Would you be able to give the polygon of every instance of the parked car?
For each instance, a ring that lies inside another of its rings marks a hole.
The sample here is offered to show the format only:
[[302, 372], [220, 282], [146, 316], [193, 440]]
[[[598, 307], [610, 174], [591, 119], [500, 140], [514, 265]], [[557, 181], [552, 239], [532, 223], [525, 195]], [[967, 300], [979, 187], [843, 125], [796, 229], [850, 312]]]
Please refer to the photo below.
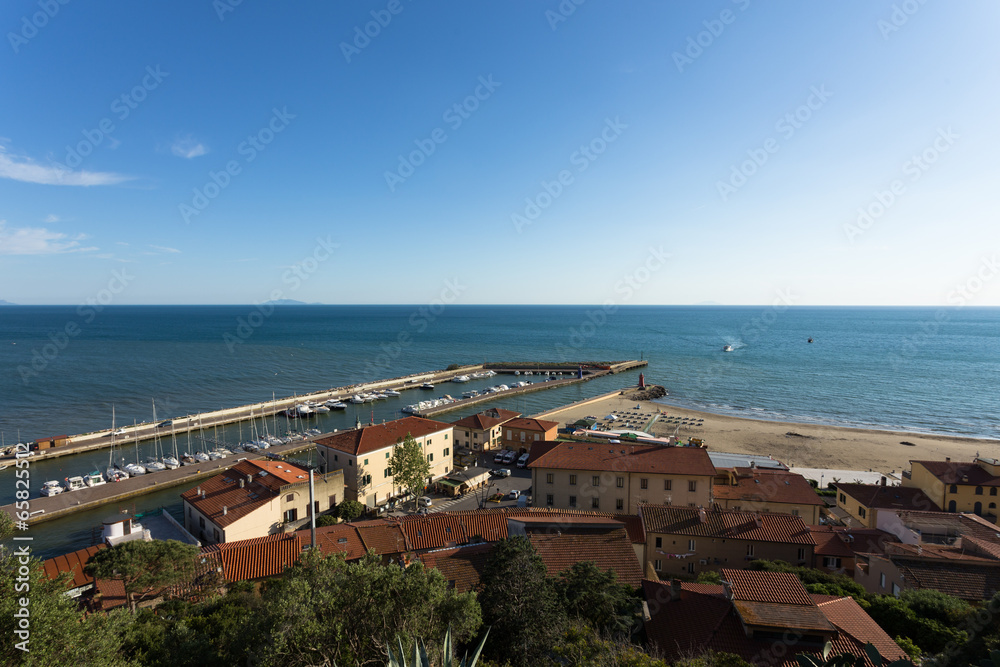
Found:
[[167, 420], [158, 424], [157, 428], [163, 428], [170, 427], [172, 424], [172, 420]]
[[432, 499], [426, 496], [419, 497], [418, 504], [422, 507], [430, 507], [432, 504]]
[[503, 478], [510, 477], [511, 473], [510, 469], [504, 468], [497, 468], [492, 471], [493, 475]]
[[502, 463], [505, 455], [505, 450], [499, 450], [494, 457], [494, 463]]
[[513, 451], [507, 451], [504, 455], [502, 463], [508, 464], [513, 463], [516, 457], [516, 453]]
[[525, 468], [529, 457], [529, 453], [525, 452], [519, 457], [516, 464], [518, 468]]
[[516, 489], [514, 489], [509, 492], [508, 497], [510, 499], [518, 499], [520, 496], [520, 492]]

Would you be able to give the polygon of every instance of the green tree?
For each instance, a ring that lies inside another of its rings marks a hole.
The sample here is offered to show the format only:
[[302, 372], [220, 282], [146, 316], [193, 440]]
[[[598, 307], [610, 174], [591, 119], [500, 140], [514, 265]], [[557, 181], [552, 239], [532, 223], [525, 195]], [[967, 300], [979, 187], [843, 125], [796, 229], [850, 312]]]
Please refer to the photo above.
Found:
[[384, 565], [376, 555], [370, 554], [359, 561], [348, 563], [339, 555], [324, 556], [316, 551], [309, 551], [280, 578], [267, 581], [261, 593], [263, 612], [259, 614], [255, 625], [245, 631], [244, 636], [255, 638], [254, 652], [262, 665], [312, 665], [316, 664], [367, 665], [383, 664], [389, 646], [394, 645], [397, 637], [443, 637], [450, 624], [452, 638], [460, 643], [470, 640], [481, 625], [480, 609], [474, 594], [454, 592], [437, 569], [426, 569], [418, 562], [403, 568], [396, 564]]
[[338, 514], [341, 519], [345, 521], [353, 521], [362, 515], [366, 507], [361, 502], [350, 500], [348, 500], [341, 503], [338, 507]]
[[722, 581], [720, 572], [711, 570], [706, 570], [699, 573], [695, 580], [696, 583], [707, 584], [712, 584], [719, 585]]
[[526, 537], [518, 536], [498, 542], [491, 552], [484, 569], [479, 597], [484, 622], [492, 628], [486, 649], [486, 655], [498, 661], [508, 660], [516, 667], [526, 667], [537, 663], [558, 640], [566, 623], [566, 617], [553, 581], [547, 576], [546, 566]]
[[338, 517], [334, 514], [323, 514], [316, 517], [316, 527], [325, 527], [335, 525], [338, 523]]
[[13, 534], [15, 527], [13, 520], [10, 515], [5, 512], [0, 512], [0, 540], [6, 539]]
[[628, 635], [639, 621], [639, 605], [631, 587], [618, 582], [616, 573], [612, 570], [603, 571], [592, 561], [583, 561], [575, 564], [569, 569], [561, 573], [555, 584], [561, 603], [567, 614], [581, 620], [600, 633], [609, 636]]
[[[389, 464], [395, 485], [417, 496], [423, 489], [430, 470], [430, 464], [425, 455], [420, 444], [408, 433], [405, 438], [396, 444], [389, 460]], [[416, 506], [416, 498], [413, 505]]]
[[194, 575], [200, 551], [199, 547], [174, 540], [155, 540], [149, 541], [135, 540], [97, 551], [86, 565], [86, 572], [96, 579], [122, 581], [130, 611], [135, 612], [138, 602], [148, 595], [158, 595], [164, 588], [190, 580]]

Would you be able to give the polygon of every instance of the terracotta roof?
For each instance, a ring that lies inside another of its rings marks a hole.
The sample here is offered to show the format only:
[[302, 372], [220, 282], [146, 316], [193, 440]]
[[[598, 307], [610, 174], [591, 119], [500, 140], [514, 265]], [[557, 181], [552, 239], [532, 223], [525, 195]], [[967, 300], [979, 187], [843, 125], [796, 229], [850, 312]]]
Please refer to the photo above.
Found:
[[646, 472], [652, 474], [665, 474], [701, 476], [715, 476], [715, 469], [706, 449], [694, 447], [674, 447], [582, 442], [561, 443], [528, 465], [533, 468], [544, 468], [597, 471]]
[[380, 519], [375, 520], [355, 522], [350, 524], [356, 528], [366, 550], [372, 550], [381, 555], [391, 555], [407, 552], [410, 547], [402, 530], [397, 522]]
[[854, 529], [840, 526], [820, 525], [809, 525], [808, 528], [816, 544], [814, 554], [821, 556], [829, 556], [853, 558], [858, 553], [880, 553], [884, 552], [886, 545], [898, 542], [898, 538], [890, 533], [876, 529]]
[[721, 570], [721, 578], [730, 583], [733, 599], [737, 600], [780, 604], [812, 606], [813, 602], [798, 577], [791, 573], [763, 572], [725, 568]]
[[[316, 545], [324, 555], [339, 553], [344, 554], [347, 560], [353, 560], [363, 557], [367, 551], [357, 528], [349, 523], [316, 528]], [[311, 538], [311, 533], [309, 528], [297, 531], [300, 541], [304, 545], [310, 544]]]
[[461, 593], [476, 590], [483, 574], [489, 555], [493, 548], [493, 544], [478, 544], [427, 552], [421, 555], [420, 559], [426, 567], [432, 567], [438, 569], [448, 583]]
[[548, 441], [542, 440], [544, 441], [533, 441], [529, 449], [529, 457], [526, 463], [526, 467], [530, 467], [536, 460], [562, 444], [558, 441], [552, 440]]
[[[278, 496], [281, 487], [295, 483], [308, 483], [308, 470], [286, 462], [262, 460], [246, 460], [238, 463], [228, 470], [202, 482], [196, 487], [182, 493], [181, 498], [193, 506], [218, 526], [225, 527], [246, 516]], [[204, 493], [204, 497], [199, 497], [199, 489]], [[248, 483], [248, 477], [253, 479]], [[241, 480], [245, 486], [240, 486]]]
[[486, 541], [498, 541], [507, 537], [507, 517], [542, 516], [552, 517], [565, 516], [579, 516], [600, 517], [622, 522], [631, 540], [634, 544], [645, 544], [646, 540], [645, 532], [641, 519], [636, 515], [621, 514], [583, 510], [562, 509], [531, 507], [501, 507], [475, 510], [444, 512], [429, 515], [429, 517], [444, 515], [461, 516], [466, 527], [466, 532], [469, 538], [479, 535]]
[[979, 601], [991, 598], [1000, 588], [1000, 563], [972, 562], [965, 560], [944, 561], [890, 556], [891, 560], [898, 569], [908, 588], [920, 589], [925, 588], [937, 590], [970, 601]]
[[971, 535], [989, 541], [997, 541], [1000, 537], [1000, 528], [981, 517], [971, 513], [954, 513], [938, 511], [910, 511], [896, 511], [895, 513], [907, 528], [920, 527], [925, 534], [934, 528], [945, 528], [956, 531], [963, 536]]
[[957, 484], [979, 486], [1000, 486], [1000, 477], [992, 475], [974, 462], [938, 461], [921, 461], [911, 460], [911, 469], [914, 462], [922, 465], [934, 476], [940, 481], [946, 484]]
[[42, 563], [45, 575], [50, 579], [56, 579], [62, 572], [68, 572], [72, 574], [72, 578], [68, 583], [68, 588], [76, 588], [93, 583], [94, 579], [84, 572], [84, 567], [93, 555], [106, 546], [102, 544], [97, 546], [93, 546], [46, 560]]
[[607, 530], [595, 529], [571, 529], [565, 532], [559, 533], [529, 533], [528, 538], [545, 564], [550, 576], [556, 576], [579, 562], [592, 561], [602, 570], [613, 570], [620, 582], [633, 587], [639, 587], [642, 577], [642, 569], [631, 542], [623, 528]]
[[559, 426], [559, 422], [532, 418], [517, 418], [509, 421], [504, 424], [506, 428], [528, 430], [543, 432], [549, 431]]
[[[642, 585], [652, 617], [645, 625], [649, 640], [671, 661], [692, 653], [701, 653], [708, 650], [733, 653], [755, 664], [785, 667], [798, 667], [797, 653], [821, 654], [823, 648], [813, 643], [799, 645], [792, 643], [748, 637], [734, 604], [725, 597], [723, 586], [702, 585], [685, 583], [681, 584], [680, 599], [672, 600], [669, 582], [643, 580]], [[800, 609], [808, 608], [822, 616], [839, 631], [831, 640], [831, 653], [835, 655], [845, 653], [865, 657], [864, 644], [872, 642], [888, 660], [902, 659], [905, 655], [892, 639], [874, 623], [860, 607], [849, 598], [832, 598], [828, 596], [809, 596], [812, 606], [791, 605]], [[754, 572], [749, 574], [765, 575], [773, 573]], [[763, 583], [754, 588], [767, 588]]]
[[335, 434], [315, 441], [317, 446], [324, 446], [354, 455], [359, 455], [384, 449], [402, 441], [408, 434], [416, 438], [427, 436], [441, 431], [453, 429], [454, 425], [413, 416], [403, 418], [377, 425], [371, 425]]
[[835, 483], [838, 491], [856, 500], [863, 506], [871, 508], [882, 509], [940, 511], [939, 507], [917, 487], [889, 486], [871, 484]]
[[491, 409], [472, 415], [460, 419], [452, 423], [454, 426], [485, 431], [498, 425], [521, 416], [519, 412], [496, 408]]
[[400, 526], [407, 539], [412, 550], [420, 550], [453, 546], [466, 543], [468, 538], [462, 518], [440, 513], [436, 513], [425, 517], [417, 515], [408, 517], [400, 522]]
[[[814, 545], [814, 541], [810, 532], [800, 517], [786, 514], [745, 512], [734, 510], [701, 510], [694, 508], [645, 504], [639, 506], [639, 514], [643, 521], [645, 532], [676, 534], [770, 542]], [[699, 513], [703, 512], [704, 522]]]
[[222, 568], [222, 575], [229, 581], [239, 581], [262, 578], [281, 574], [288, 567], [292, 566], [299, 558], [302, 548], [298, 535], [293, 533], [283, 533], [245, 540], [211, 545], [202, 549], [203, 556], [210, 558], [217, 558]]
[[986, 540], [970, 535], [962, 535], [962, 547], [966, 552], [981, 556], [985, 558], [1000, 559], [1000, 544], [995, 540]]
[[825, 502], [802, 475], [785, 471], [769, 470], [754, 468], [735, 468], [736, 485], [715, 484], [712, 489], [713, 496], [717, 499], [736, 500], [755, 502], [770, 502], [806, 505], [818, 505], [825, 506]]

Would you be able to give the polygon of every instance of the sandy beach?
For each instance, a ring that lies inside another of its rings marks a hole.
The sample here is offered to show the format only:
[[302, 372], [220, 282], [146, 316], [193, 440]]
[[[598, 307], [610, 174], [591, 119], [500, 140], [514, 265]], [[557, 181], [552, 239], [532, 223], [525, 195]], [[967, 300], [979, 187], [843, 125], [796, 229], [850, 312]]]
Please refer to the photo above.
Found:
[[[660, 412], [663, 416], [702, 419], [699, 426], [671, 424], [662, 416], [649, 431], [660, 437], [674, 434], [675, 428], [682, 441], [692, 436], [702, 438], [710, 450], [773, 456], [790, 466], [878, 471], [899, 475], [902, 470], [909, 470], [909, 460], [943, 460], [946, 456], [954, 460], [970, 461], [978, 454], [988, 457], [1000, 457], [1000, 442], [960, 437], [757, 420], [721, 415], [672, 406], [652, 401], [639, 401], [616, 395], [544, 413], [544, 418], [564, 423], [590, 416], [602, 418], [611, 413], [626, 413], [639, 404], [643, 413]], [[627, 395], [635, 390], [625, 390]]]

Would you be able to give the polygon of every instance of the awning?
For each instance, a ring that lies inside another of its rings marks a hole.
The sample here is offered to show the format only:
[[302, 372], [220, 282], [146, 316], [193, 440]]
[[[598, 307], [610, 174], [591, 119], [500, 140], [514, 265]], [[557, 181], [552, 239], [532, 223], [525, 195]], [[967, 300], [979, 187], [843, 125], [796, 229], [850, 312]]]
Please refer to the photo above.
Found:
[[449, 479], [441, 479], [437, 482], [443, 486], [454, 487], [456, 488], [461, 486], [465, 482], [460, 482]]

